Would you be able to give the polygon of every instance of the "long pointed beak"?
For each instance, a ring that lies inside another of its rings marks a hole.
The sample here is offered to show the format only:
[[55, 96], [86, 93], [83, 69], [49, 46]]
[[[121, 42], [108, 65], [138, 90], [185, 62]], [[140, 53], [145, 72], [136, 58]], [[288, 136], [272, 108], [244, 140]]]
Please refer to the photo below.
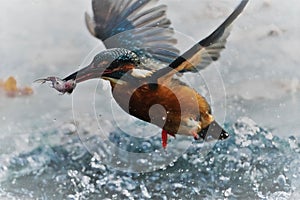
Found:
[[207, 140], [209, 140], [211, 138], [221, 140], [223, 140], [229, 137], [229, 134], [215, 121], [213, 121], [209, 126], [203, 129], [198, 133], [201, 138]]
[[111, 72], [111, 70], [106, 69], [103, 67], [96, 66], [96, 68], [92, 63], [86, 67], [79, 70], [66, 77], [63, 79], [53, 76], [36, 80], [35, 82], [45, 83], [46, 82], [50, 82], [52, 83], [52, 87], [63, 94], [66, 93], [72, 93], [77, 83], [78, 83], [91, 79], [103, 77], [105, 75], [109, 75]]
[[93, 67], [90, 65], [77, 71], [68, 76], [63, 79], [65, 81], [71, 80], [75, 80], [77, 84], [78, 83], [91, 79], [98, 78], [100, 78], [102, 76], [105, 70], [97, 67], [98, 68]]

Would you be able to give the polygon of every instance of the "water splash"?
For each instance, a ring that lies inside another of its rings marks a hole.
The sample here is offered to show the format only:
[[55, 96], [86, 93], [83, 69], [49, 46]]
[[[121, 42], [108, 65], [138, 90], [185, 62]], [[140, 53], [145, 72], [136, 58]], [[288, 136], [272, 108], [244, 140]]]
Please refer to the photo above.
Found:
[[[227, 125], [232, 135], [228, 140], [211, 143], [195, 142], [177, 161], [162, 169], [147, 173], [134, 173], [118, 171], [102, 163], [98, 154], [90, 154], [78, 138], [74, 137], [63, 144], [52, 146], [40, 146], [29, 152], [7, 158], [0, 168], [0, 197], [57, 199], [61, 198], [70, 199], [102, 199], [106, 198], [115, 199], [165, 199], [169, 198], [212, 199], [220, 198], [225, 199], [289, 199], [295, 190], [299, 189], [300, 163], [299, 155], [300, 145], [296, 138], [292, 136], [287, 139], [282, 139], [263, 129], [248, 118], [241, 118], [231, 126]], [[156, 140], [153, 144], [149, 141], [136, 147], [138, 141], [130, 141], [123, 137], [121, 145], [128, 145], [127, 150], [150, 152], [157, 144]], [[116, 139], [116, 143], [120, 142], [121, 133], [114, 132], [109, 139]], [[101, 147], [102, 143], [94, 138], [96, 144]], [[137, 161], [142, 164], [148, 161]]]

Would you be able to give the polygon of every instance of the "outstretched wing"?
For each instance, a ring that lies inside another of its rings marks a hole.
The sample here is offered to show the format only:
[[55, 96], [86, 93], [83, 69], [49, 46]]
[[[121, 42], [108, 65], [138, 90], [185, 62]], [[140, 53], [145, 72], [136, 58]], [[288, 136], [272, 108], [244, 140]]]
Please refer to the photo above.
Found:
[[155, 6], [150, 8], [145, 9], [150, 3], [157, 2], [152, 0], [92, 0], [92, 6], [94, 15], [92, 19], [87, 13], [85, 17], [88, 29], [92, 35], [102, 40], [107, 48], [124, 48], [135, 51], [140, 57], [152, 58], [168, 64], [178, 57], [179, 51], [174, 46], [177, 42], [172, 35], [174, 35], [173, 30], [170, 26], [171, 22], [166, 16], [166, 6], [164, 5]]
[[197, 43], [191, 48], [179, 57], [174, 60], [168, 67], [161, 69], [154, 73], [155, 78], [159, 78], [167, 75], [169, 77], [178, 72], [180, 73], [189, 72], [196, 72], [208, 66], [212, 61], [216, 61], [220, 56], [220, 52], [224, 49], [228, 37], [230, 33], [230, 26], [232, 22], [236, 19], [243, 10], [248, 2], [248, 0], [242, 0], [242, 1], [228, 18], [212, 33], [209, 36]]

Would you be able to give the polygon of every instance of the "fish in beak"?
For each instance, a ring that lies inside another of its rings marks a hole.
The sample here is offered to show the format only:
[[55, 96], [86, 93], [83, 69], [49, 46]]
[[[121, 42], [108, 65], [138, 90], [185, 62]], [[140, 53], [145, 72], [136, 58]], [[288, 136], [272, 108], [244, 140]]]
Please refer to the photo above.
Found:
[[71, 94], [76, 86], [76, 81], [72, 79], [71, 79], [67, 81], [61, 79], [57, 77], [52, 76], [50, 77], [38, 79], [33, 82], [35, 82], [43, 84], [47, 82], [51, 82], [51, 87], [52, 87], [62, 94], [69, 93], [67, 94]]
[[55, 89], [59, 92], [63, 94], [67, 93], [70, 94], [72, 93], [76, 86], [76, 84], [87, 80], [95, 78], [99, 78], [101, 75], [101, 71], [99, 74], [99, 69], [95, 69], [88, 66], [86, 67], [73, 73], [67, 77], [63, 79], [58, 78], [58, 77], [51, 76], [46, 78], [42, 78], [34, 81], [35, 82], [43, 84], [47, 82], [51, 82], [51, 87]]
[[137, 55], [129, 50], [120, 48], [121, 49], [112, 49], [101, 52], [95, 56], [92, 62], [87, 66], [77, 71], [62, 79], [53, 76], [39, 79], [33, 82], [38, 82], [42, 84], [46, 82], [51, 82], [53, 88], [62, 93], [62, 94], [67, 93], [71, 94], [78, 83], [91, 79], [99, 78], [113, 80], [117, 80], [124, 76], [127, 72], [134, 69], [139, 63], [139, 59]]

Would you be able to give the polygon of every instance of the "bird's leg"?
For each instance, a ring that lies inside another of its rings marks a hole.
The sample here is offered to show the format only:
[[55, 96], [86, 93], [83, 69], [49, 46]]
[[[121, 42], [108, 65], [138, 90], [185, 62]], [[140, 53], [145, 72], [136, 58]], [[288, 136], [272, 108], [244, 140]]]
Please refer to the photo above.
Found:
[[162, 130], [161, 136], [162, 138], [162, 145], [164, 149], [167, 147], [168, 132], [166, 130]]
[[162, 145], [164, 149], [167, 147], [168, 134], [174, 137], [175, 138], [176, 138], [175, 134], [171, 133], [170, 133], [167, 131], [163, 129], [161, 135], [162, 133]]
[[195, 140], [199, 140], [200, 138], [200, 137], [196, 131], [193, 131], [192, 133]]

